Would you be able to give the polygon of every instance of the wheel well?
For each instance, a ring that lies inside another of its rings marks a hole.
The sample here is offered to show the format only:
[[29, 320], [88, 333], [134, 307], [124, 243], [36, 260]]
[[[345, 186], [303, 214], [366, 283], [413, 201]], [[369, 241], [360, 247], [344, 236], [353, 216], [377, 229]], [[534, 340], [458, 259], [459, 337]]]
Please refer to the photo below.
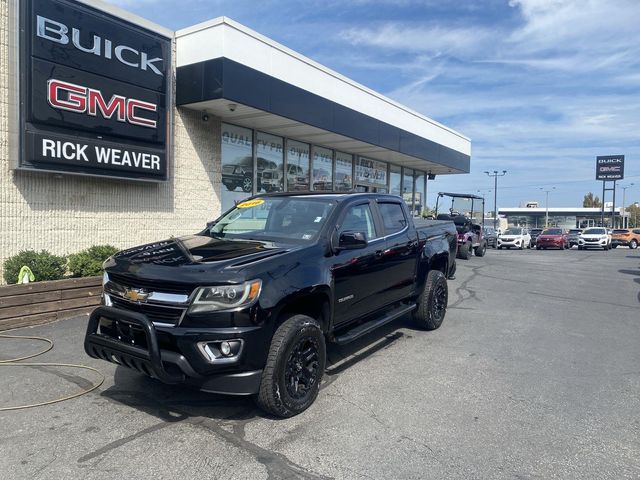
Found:
[[329, 298], [323, 293], [303, 295], [287, 301], [278, 314], [278, 319], [276, 328], [289, 316], [295, 314], [300, 314], [308, 316], [320, 322], [323, 331], [327, 332], [330, 316], [330, 305]]
[[448, 259], [446, 256], [442, 255], [434, 258], [431, 263], [430, 269], [433, 270], [438, 270], [442, 272], [446, 277], [447, 273], [448, 263]]

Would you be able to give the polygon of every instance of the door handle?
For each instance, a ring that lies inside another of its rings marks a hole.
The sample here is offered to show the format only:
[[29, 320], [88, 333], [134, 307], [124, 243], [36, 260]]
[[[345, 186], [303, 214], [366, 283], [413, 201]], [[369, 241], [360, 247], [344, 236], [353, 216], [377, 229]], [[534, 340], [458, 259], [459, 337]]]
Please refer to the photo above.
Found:
[[385, 255], [385, 251], [381, 250], [377, 250], [375, 253], [375, 256], [376, 258], [380, 258]]

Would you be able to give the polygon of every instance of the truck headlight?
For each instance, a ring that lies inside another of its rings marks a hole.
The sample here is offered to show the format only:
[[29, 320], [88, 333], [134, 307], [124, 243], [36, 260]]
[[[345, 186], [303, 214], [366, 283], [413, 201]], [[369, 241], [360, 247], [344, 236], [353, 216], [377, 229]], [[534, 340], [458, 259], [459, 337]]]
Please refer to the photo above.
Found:
[[193, 301], [189, 309], [189, 313], [200, 313], [216, 311], [233, 310], [241, 309], [250, 306], [258, 299], [261, 289], [262, 284], [261, 280], [254, 280], [238, 285], [226, 285], [206, 287], [200, 287], [197, 291]]

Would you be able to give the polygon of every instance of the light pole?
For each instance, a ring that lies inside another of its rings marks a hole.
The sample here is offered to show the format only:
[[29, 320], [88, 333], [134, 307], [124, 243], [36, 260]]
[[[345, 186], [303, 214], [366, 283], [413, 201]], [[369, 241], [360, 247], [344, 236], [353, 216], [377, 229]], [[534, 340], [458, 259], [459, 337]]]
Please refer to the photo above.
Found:
[[486, 212], [484, 211], [486, 198], [485, 197], [485, 193], [483, 192], [491, 193], [491, 189], [479, 189], [478, 188], [477, 193], [481, 195], [483, 200], [483, 216], [482, 221], [484, 226], [485, 215], [486, 217]]
[[621, 185], [620, 186], [623, 190], [622, 212], [622, 224], [621, 228], [628, 228], [628, 221], [626, 222], [627, 224], [625, 225], [626, 212], [625, 207], [625, 199], [626, 189], [631, 187], [635, 184], [633, 182], [625, 186]]
[[555, 190], [555, 187], [551, 187], [551, 189], [545, 189], [541, 187], [540, 190], [544, 191], [546, 194], [546, 199], [545, 206], [546, 210], [545, 219], [545, 228], [549, 228], [548, 215], [549, 212], [548, 207], [548, 200], [549, 192]]
[[497, 230], [497, 178], [506, 175], [507, 171], [503, 170], [501, 174], [496, 170], [492, 173], [488, 171], [483, 172], [490, 177], [494, 177], [494, 209], [493, 213], [494, 221], [494, 230]]

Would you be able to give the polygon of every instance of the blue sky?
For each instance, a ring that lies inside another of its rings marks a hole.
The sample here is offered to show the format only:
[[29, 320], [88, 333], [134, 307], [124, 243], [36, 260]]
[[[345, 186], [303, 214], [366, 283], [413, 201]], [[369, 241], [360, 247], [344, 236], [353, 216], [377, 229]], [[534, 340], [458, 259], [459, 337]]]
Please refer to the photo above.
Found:
[[[507, 176], [499, 178], [498, 207], [516, 206], [535, 199], [544, 207], [545, 195], [541, 189], [553, 189], [549, 196], [549, 206], [581, 206], [584, 193], [591, 191], [601, 197], [603, 184], [594, 180], [596, 155], [626, 154], [625, 179], [621, 185], [636, 184], [626, 191], [626, 204], [640, 200], [640, 47], [640, 0], [354, 0], [350, 1], [136, 0], [111, 0], [115, 4], [169, 28], [178, 29], [224, 14], [271, 38], [472, 138], [471, 174], [439, 178], [430, 184], [430, 193], [439, 190], [475, 193], [479, 190], [493, 199], [493, 181], [482, 172], [507, 169]], [[621, 188], [615, 201], [621, 203]]]

